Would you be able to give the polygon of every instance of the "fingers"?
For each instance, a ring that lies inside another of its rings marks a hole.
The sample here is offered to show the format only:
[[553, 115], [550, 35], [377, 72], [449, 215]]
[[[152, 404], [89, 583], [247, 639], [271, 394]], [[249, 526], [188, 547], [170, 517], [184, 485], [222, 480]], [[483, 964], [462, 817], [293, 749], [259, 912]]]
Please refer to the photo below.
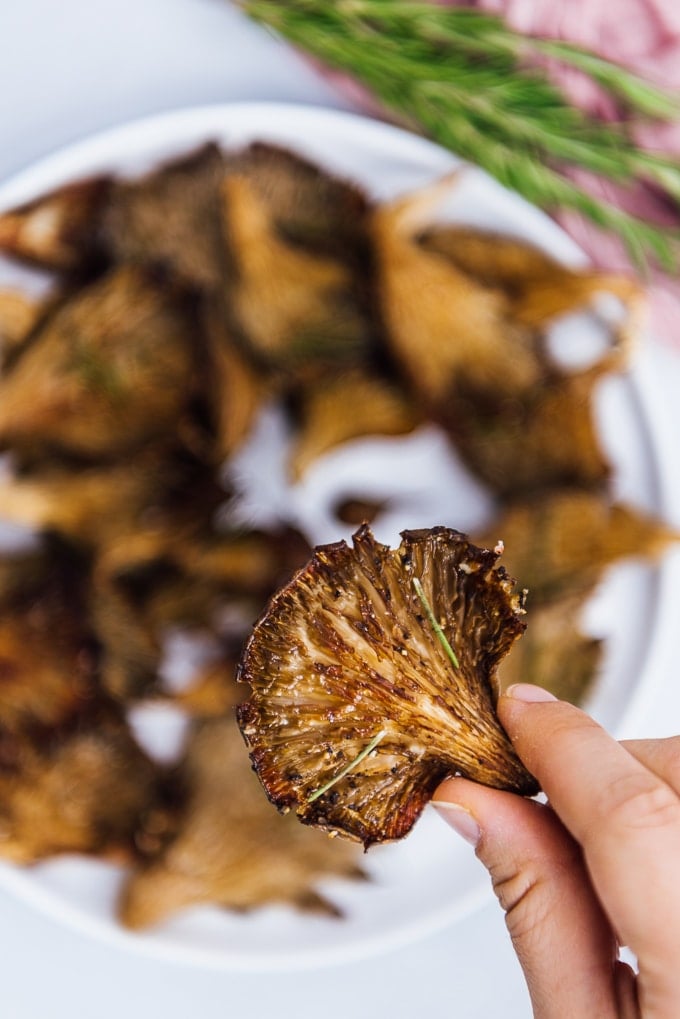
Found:
[[676, 736], [664, 739], [636, 740], [624, 740], [621, 745], [640, 762], [680, 794], [680, 737]]
[[653, 751], [646, 745], [626, 749], [603, 731], [592, 719], [571, 705], [554, 700], [545, 691], [520, 685], [499, 700], [498, 713], [524, 763], [537, 777], [557, 814], [582, 848], [593, 885], [620, 940], [636, 953], [640, 964], [641, 1011], [649, 1016], [678, 1014], [680, 998], [680, 967], [676, 964], [680, 936], [680, 887], [675, 877], [680, 856], [680, 798], [669, 783], [634, 754], [655, 758], [657, 769], [666, 770], [671, 754]]
[[507, 925], [527, 980], [536, 1019], [562, 1019], [566, 1016], [595, 1016], [606, 1019], [637, 1013], [620, 1008], [616, 983], [615, 939], [589, 881], [580, 849], [547, 806], [454, 777], [441, 784], [432, 801], [442, 816], [462, 835], [477, 845], [477, 855], [489, 870], [496, 893], [506, 914]]

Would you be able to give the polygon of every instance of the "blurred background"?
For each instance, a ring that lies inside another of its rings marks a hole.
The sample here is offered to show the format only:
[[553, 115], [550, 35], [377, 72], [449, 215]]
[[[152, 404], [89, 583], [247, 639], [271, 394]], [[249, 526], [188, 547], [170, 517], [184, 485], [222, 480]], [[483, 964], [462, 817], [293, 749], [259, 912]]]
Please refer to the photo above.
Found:
[[[485, 906], [451, 927], [405, 948], [355, 963], [299, 973], [251, 974], [213, 971], [164, 963], [86, 937], [0, 888], [0, 946], [3, 1012], [10, 1019], [86, 1016], [90, 1019], [153, 1016], [175, 1019], [189, 1015], [212, 1017], [310, 1017], [370, 1016], [482, 1019], [497, 1015], [517, 1019], [530, 1015], [528, 999], [500, 911], [490, 897]], [[226, 2], [216, 0], [24, 0], [0, 5], [0, 38], [4, 42], [0, 73], [0, 182], [60, 147], [108, 127], [154, 113], [204, 104], [263, 99], [352, 110], [351, 102], [322, 80], [309, 64]], [[662, 702], [645, 703], [637, 720], [640, 735], [666, 735], [680, 729], [680, 697], [669, 695]], [[667, 372], [680, 377], [673, 355], [668, 355]]]

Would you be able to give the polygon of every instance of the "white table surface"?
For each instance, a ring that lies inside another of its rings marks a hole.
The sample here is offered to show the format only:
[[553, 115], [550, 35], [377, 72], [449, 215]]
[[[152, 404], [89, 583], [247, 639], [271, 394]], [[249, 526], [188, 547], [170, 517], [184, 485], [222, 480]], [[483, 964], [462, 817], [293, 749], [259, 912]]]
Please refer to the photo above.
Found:
[[[4, 1019], [129, 1019], [140, 1017], [230, 1019], [370, 1017], [450, 1019], [519, 1019], [530, 1015], [527, 993], [498, 909], [494, 902], [447, 930], [409, 947], [358, 963], [291, 975], [242, 975], [171, 966], [93, 941], [47, 918], [0, 888], [0, 1012]], [[239, 14], [224, 0], [0, 0], [0, 181], [51, 151], [100, 129], [155, 112], [215, 102], [263, 99], [349, 108], [301, 60]], [[641, 707], [633, 728], [641, 735], [666, 735], [680, 730], [680, 695], [669, 671], [657, 685], [659, 695]], [[666, 370], [680, 383], [680, 356], [668, 359]]]

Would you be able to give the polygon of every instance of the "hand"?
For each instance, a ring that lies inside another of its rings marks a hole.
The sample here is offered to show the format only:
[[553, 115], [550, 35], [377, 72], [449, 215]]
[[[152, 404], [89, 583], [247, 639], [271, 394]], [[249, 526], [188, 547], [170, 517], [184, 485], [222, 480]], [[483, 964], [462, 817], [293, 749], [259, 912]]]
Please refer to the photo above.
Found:
[[[498, 713], [518, 753], [548, 795], [548, 805], [477, 785], [460, 777], [446, 780], [435, 793], [433, 803], [450, 824], [476, 845], [477, 855], [488, 869], [528, 985], [536, 1019], [677, 1019], [680, 1015], [680, 738], [618, 743], [584, 713], [538, 687], [519, 684], [499, 700]], [[639, 975], [617, 958], [619, 946], [628, 946], [638, 959]]]

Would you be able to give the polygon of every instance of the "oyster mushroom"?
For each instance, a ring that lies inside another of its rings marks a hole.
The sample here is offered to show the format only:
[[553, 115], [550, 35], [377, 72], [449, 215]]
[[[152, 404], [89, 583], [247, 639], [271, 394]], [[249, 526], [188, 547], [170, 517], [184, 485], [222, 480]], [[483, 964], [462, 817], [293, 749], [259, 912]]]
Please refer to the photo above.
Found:
[[165, 435], [180, 422], [196, 386], [193, 321], [181, 299], [145, 272], [123, 266], [66, 298], [43, 324], [0, 383], [0, 444], [92, 458], [126, 454], [156, 436]]
[[2, 289], [0, 293], [0, 347], [2, 352], [3, 366], [9, 354], [15, 351], [26, 339], [44, 311], [44, 302], [33, 297], [17, 289]]
[[401, 545], [395, 550], [377, 542], [367, 526], [355, 533], [351, 549], [344, 541], [318, 548], [310, 562], [272, 600], [247, 643], [237, 677], [252, 686], [252, 697], [236, 711], [254, 766], [271, 801], [281, 810], [293, 809], [302, 821], [361, 841], [365, 845], [400, 838], [410, 830], [438, 783], [454, 772], [490, 785], [526, 794], [535, 794], [538, 786], [519, 761], [495, 714], [497, 665], [523, 631], [523, 599], [502, 567], [496, 567], [497, 553], [475, 547], [459, 532], [444, 528], [403, 532]]
[[366, 196], [358, 186], [347, 180], [339, 178], [294, 152], [263, 142], [255, 142], [243, 150], [230, 152], [226, 158], [226, 172], [246, 177], [262, 201], [281, 236], [304, 249], [332, 255], [354, 266], [366, 268], [371, 260], [368, 237], [369, 204]]
[[514, 400], [504, 400], [491, 393], [482, 399], [479, 391], [461, 389], [447, 410], [445, 426], [465, 465], [498, 496], [505, 500], [532, 498], [559, 487], [571, 487], [603, 491], [608, 485], [612, 470], [602, 445], [596, 425], [594, 395], [604, 372], [598, 366], [569, 375], [554, 374], [544, 379], [541, 385]]
[[0, 557], [0, 731], [15, 734], [62, 727], [97, 698], [97, 654], [84, 617], [85, 593], [78, 562], [57, 548], [46, 547], [22, 553], [4, 554]]
[[45, 268], [66, 271], [77, 269], [98, 255], [98, 226], [100, 214], [108, 199], [111, 187], [110, 177], [102, 176], [70, 183], [18, 207], [0, 213], [0, 251], [17, 259]]
[[235, 268], [227, 297], [232, 316], [250, 357], [265, 368], [290, 372], [296, 377], [304, 366], [305, 373], [315, 364], [343, 365], [362, 361], [370, 350], [373, 339], [371, 324], [363, 313], [356, 294], [357, 284], [348, 267], [337, 259], [303, 250], [281, 238], [264, 202], [246, 177], [231, 175], [223, 181], [225, 227]]
[[413, 431], [420, 422], [421, 416], [415, 404], [401, 388], [389, 379], [364, 370], [355, 369], [345, 372], [338, 372], [316, 380], [314, 384], [303, 387], [299, 395], [299, 429], [292, 448], [289, 469], [292, 478], [299, 481], [319, 457], [351, 440], [376, 435], [403, 435]]
[[0, 728], [0, 856], [19, 863], [32, 863], [60, 853], [81, 853], [107, 856], [124, 861], [136, 855], [135, 840], [147, 812], [158, 809], [162, 787], [162, 771], [141, 749], [133, 738], [123, 718], [112, 705], [101, 702], [77, 716], [59, 738], [42, 734], [24, 734], [20, 738]]
[[482, 543], [495, 542], [500, 536], [508, 547], [508, 567], [523, 578], [530, 590], [532, 605], [551, 603], [570, 595], [587, 596], [601, 580], [606, 568], [626, 558], [657, 559], [680, 537], [679, 529], [626, 503], [611, 503], [606, 495], [569, 488], [555, 489], [529, 500], [519, 501], [506, 507], [484, 534], [475, 537]]
[[444, 225], [429, 230], [422, 241], [424, 248], [453, 262], [457, 268], [485, 287], [500, 288], [510, 301], [510, 314], [525, 326], [540, 327], [553, 317], [591, 305], [604, 295], [618, 299], [624, 331], [634, 326], [643, 298], [642, 291], [636, 280], [620, 274], [572, 269], [561, 264], [541, 250], [520, 239], [461, 225]]
[[134, 872], [123, 890], [118, 913], [125, 926], [140, 930], [162, 922], [176, 912], [196, 905], [215, 904], [231, 910], [246, 911], [270, 904], [284, 904], [308, 912], [338, 915], [339, 909], [315, 888], [325, 878], [361, 879], [364, 875], [358, 866], [355, 847], [325, 839], [319, 833], [303, 829], [290, 818], [278, 819], [260, 794], [232, 717], [206, 719], [193, 727], [183, 762], [179, 769], [179, 781], [186, 791], [186, 801], [175, 836], [147, 865]]
[[199, 290], [219, 290], [223, 277], [223, 240], [219, 218], [219, 187], [224, 171], [223, 157], [217, 145], [209, 143], [136, 179], [115, 181], [102, 221], [100, 233], [108, 255], [116, 262], [155, 267], [162, 270], [174, 281]]
[[387, 333], [387, 346], [404, 379], [409, 382], [416, 396], [434, 413], [440, 414], [462, 386], [506, 398], [525, 393], [540, 381], [542, 370], [531, 331], [519, 326], [511, 319], [509, 298], [498, 288], [487, 287], [458, 269], [454, 263], [419, 244], [420, 233], [431, 224], [438, 206], [450, 191], [451, 181], [446, 178], [422, 190], [377, 207], [372, 218], [377, 267], [377, 294]]

